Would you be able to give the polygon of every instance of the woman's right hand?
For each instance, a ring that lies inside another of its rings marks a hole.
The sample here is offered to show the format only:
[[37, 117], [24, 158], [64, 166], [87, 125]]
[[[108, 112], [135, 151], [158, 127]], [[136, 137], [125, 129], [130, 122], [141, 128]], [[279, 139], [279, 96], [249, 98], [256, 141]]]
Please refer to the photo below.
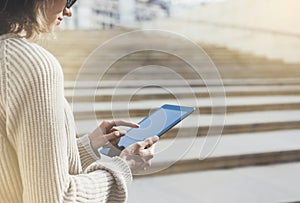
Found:
[[117, 146], [118, 142], [119, 142], [120, 138], [126, 134], [126, 131], [121, 131], [116, 128], [116, 127], [120, 126], [124, 126], [134, 128], [139, 128], [139, 125], [135, 123], [125, 121], [121, 120], [113, 120], [111, 121], [104, 121], [90, 134], [89, 135], [90, 142], [92, 147], [96, 154], [98, 150], [98, 149], [102, 147], [115, 146]]
[[128, 164], [132, 171], [132, 173], [135, 173], [139, 171], [144, 170], [151, 165], [151, 160], [154, 156], [154, 147], [157, 142], [158, 142], [159, 138], [158, 136], [154, 136], [143, 141], [135, 143], [124, 149], [119, 156], [125, 160]]

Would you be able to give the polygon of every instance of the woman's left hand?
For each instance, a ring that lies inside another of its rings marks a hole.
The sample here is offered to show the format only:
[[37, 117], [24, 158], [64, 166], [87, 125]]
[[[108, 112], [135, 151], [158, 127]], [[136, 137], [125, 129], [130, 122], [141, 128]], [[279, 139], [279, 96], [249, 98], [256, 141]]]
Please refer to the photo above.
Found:
[[154, 136], [139, 142], [138, 142], [131, 145], [124, 149], [119, 156], [125, 160], [128, 164], [131, 169], [132, 173], [137, 173], [142, 170], [146, 170], [146, 168], [151, 166], [151, 160], [154, 156], [154, 148], [156, 143], [158, 142], [159, 138], [158, 136]]
[[116, 146], [120, 140], [120, 138], [126, 134], [126, 131], [121, 131], [116, 128], [118, 126], [123, 126], [135, 128], [139, 128], [139, 125], [135, 123], [125, 121], [121, 120], [116, 120], [118, 121], [103, 121], [89, 136], [89, 137], [93, 150], [96, 151], [101, 147], [107, 147], [112, 146], [110, 145]]

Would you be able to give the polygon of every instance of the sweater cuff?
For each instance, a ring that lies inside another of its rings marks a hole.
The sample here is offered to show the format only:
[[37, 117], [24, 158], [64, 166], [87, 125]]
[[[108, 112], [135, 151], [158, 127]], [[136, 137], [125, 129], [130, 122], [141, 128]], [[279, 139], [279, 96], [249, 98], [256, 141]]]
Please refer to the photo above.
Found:
[[91, 164], [96, 161], [100, 159], [101, 157], [99, 153], [95, 153], [91, 145], [90, 140], [88, 136], [88, 134], [85, 135], [77, 139], [77, 144], [80, 156], [81, 162], [82, 162], [82, 166], [84, 169], [88, 167]]
[[85, 173], [89, 173], [94, 171], [97, 170], [105, 170], [112, 174], [116, 180], [117, 184], [118, 185], [123, 183], [128, 184], [130, 184], [132, 181], [133, 180], [131, 170], [128, 164], [122, 158], [118, 157], [113, 157], [113, 158], [103, 155], [101, 155], [101, 159], [97, 161], [92, 164], [86, 169]]

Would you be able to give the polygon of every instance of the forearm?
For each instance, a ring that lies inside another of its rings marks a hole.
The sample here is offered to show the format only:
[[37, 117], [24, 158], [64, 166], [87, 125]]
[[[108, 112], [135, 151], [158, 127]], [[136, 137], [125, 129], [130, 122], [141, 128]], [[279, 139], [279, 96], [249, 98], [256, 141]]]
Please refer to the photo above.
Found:
[[77, 176], [70, 176], [70, 181], [69, 186], [66, 191], [69, 191], [64, 194], [64, 199], [67, 203], [67, 200], [73, 200], [73, 202], [84, 202], [88, 201], [95, 202], [101, 202], [107, 200], [107, 202], [125, 202], [127, 198], [127, 187], [126, 185], [132, 181], [132, 178], [130, 170], [128, 166], [122, 159], [118, 158], [104, 158], [93, 163], [86, 169], [85, 173]]

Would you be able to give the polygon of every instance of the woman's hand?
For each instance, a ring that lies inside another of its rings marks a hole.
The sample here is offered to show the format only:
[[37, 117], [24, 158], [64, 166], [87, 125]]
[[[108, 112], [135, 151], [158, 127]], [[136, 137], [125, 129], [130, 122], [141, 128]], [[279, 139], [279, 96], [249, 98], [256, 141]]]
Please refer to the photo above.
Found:
[[144, 170], [151, 165], [151, 160], [154, 156], [154, 144], [158, 142], [159, 138], [158, 136], [154, 136], [154, 137], [146, 139], [146, 140], [133, 144], [123, 150], [119, 156], [125, 160], [126, 160], [133, 173], [135, 173], [141, 170]]
[[123, 126], [135, 128], [139, 128], [139, 125], [135, 123], [119, 120], [117, 121], [103, 121], [89, 136], [90, 141], [92, 147], [95, 152], [101, 147], [107, 147], [112, 146], [110, 145], [116, 146], [120, 140], [120, 138], [126, 134], [126, 131], [121, 131], [116, 128], [118, 126]]

